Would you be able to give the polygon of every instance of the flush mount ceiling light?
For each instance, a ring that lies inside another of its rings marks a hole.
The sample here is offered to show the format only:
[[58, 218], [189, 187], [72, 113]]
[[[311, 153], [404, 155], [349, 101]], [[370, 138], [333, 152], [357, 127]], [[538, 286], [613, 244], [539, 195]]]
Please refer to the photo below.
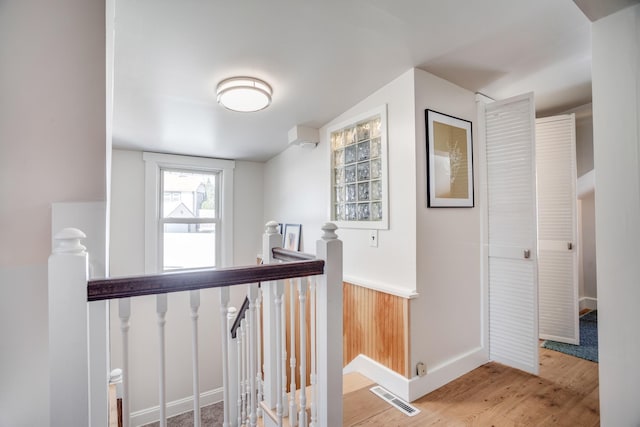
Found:
[[270, 105], [271, 101], [272, 89], [269, 84], [261, 80], [251, 77], [233, 77], [224, 80], [219, 83], [217, 87], [217, 102], [224, 107], [232, 111], [245, 112], [252, 112], [261, 110]]

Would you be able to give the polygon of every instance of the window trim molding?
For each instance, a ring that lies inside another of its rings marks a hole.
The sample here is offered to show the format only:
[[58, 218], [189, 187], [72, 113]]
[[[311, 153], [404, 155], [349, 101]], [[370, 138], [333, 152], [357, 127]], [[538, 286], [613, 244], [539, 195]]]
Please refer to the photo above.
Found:
[[159, 237], [160, 188], [161, 184], [161, 168], [173, 168], [207, 172], [220, 171], [220, 186], [221, 192], [219, 201], [220, 207], [220, 246], [219, 250], [220, 258], [220, 267], [225, 267], [233, 265], [233, 185], [235, 162], [230, 160], [167, 154], [143, 152], [143, 160], [145, 164], [145, 273], [154, 274], [162, 271], [159, 265], [160, 256]]

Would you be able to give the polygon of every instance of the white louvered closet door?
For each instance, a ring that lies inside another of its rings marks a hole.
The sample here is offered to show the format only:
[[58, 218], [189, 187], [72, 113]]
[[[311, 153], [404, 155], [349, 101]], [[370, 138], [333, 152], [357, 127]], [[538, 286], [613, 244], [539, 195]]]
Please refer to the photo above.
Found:
[[538, 330], [536, 196], [535, 167], [535, 112], [533, 94], [528, 94], [488, 104], [485, 108], [486, 153], [487, 177], [489, 309], [489, 339], [490, 359], [534, 374], [538, 374]]
[[576, 185], [575, 116], [571, 114], [540, 119], [536, 120], [536, 153], [538, 197], [538, 263], [539, 285], [539, 328], [540, 338], [579, 345], [578, 285], [578, 264], [576, 244], [577, 228]]

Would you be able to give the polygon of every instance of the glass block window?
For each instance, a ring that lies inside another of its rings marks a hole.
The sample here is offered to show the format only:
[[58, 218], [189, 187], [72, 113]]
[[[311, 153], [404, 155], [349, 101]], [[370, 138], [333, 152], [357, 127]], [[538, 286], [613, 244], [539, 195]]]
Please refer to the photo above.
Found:
[[332, 171], [332, 221], [337, 221], [342, 228], [388, 228], [386, 193], [386, 105], [351, 122], [329, 129], [329, 137], [331, 145]]

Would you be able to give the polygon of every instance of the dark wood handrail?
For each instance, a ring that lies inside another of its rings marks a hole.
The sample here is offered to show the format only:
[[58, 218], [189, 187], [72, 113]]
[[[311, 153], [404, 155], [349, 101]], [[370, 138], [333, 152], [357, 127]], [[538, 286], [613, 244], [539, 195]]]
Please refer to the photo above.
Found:
[[314, 260], [317, 258], [313, 255], [301, 252], [289, 250], [282, 248], [278, 247], [274, 247], [272, 250], [273, 258], [278, 260], [285, 261], [307, 261]]
[[87, 301], [94, 301], [192, 290], [221, 287], [317, 275], [324, 274], [324, 260], [315, 260], [297, 261], [275, 264], [190, 271], [163, 273], [163, 274], [89, 280], [87, 290]]
[[240, 309], [237, 313], [230, 331], [233, 339], [237, 338], [237, 331], [240, 327], [241, 322], [245, 317], [246, 312], [249, 308], [250, 304], [249, 298], [246, 296]]

